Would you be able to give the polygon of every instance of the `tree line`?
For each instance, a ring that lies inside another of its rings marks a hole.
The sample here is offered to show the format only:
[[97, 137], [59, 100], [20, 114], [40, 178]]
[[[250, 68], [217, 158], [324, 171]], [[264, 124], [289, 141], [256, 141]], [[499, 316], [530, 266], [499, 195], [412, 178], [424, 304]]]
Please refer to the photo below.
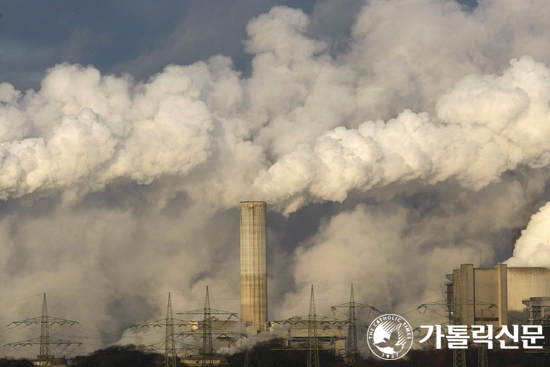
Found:
[[[276, 338], [258, 343], [248, 349], [226, 356], [224, 364], [217, 366], [236, 367], [243, 367], [245, 363], [246, 353], [248, 353], [250, 367], [307, 367], [308, 350], [287, 349], [285, 340], [281, 338]], [[164, 367], [164, 355], [149, 350], [144, 346], [129, 345], [116, 345], [97, 350], [85, 356], [76, 357], [74, 361], [76, 367]], [[446, 348], [438, 350], [428, 344], [419, 349], [411, 349], [405, 357], [394, 361], [383, 361], [373, 357], [361, 358], [354, 363], [352, 367], [435, 367], [452, 366], [453, 360], [453, 351]], [[521, 350], [512, 350], [488, 349], [489, 367], [531, 367], [550, 366], [550, 354], [526, 354]], [[335, 355], [330, 351], [319, 350], [320, 367], [339, 367], [350, 366], [345, 364], [342, 357]], [[28, 360], [0, 359], [0, 367], [31, 367], [35, 366]], [[477, 366], [477, 349], [469, 347], [466, 351], [467, 366]], [[178, 367], [185, 367], [184, 363], [178, 361]]]

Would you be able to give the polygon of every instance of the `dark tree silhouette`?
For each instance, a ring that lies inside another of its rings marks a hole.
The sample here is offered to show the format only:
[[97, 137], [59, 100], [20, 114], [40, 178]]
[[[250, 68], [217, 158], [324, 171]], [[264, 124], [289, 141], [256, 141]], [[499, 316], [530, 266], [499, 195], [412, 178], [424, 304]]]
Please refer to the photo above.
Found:
[[[286, 342], [283, 338], [270, 339], [270, 340], [258, 343], [249, 350], [249, 359], [251, 367], [302, 367], [307, 365], [307, 350], [280, 350], [285, 348]], [[319, 350], [319, 354], [321, 367], [337, 366], [338, 360], [330, 351]], [[228, 362], [231, 367], [240, 367], [244, 366], [245, 350], [228, 357]]]
[[[398, 360], [385, 361], [373, 357], [369, 357], [357, 361], [352, 367], [442, 367], [452, 365], [453, 357], [453, 351], [447, 348], [437, 349], [431, 345], [425, 345], [419, 349], [411, 349], [406, 356]], [[251, 367], [304, 367], [307, 363], [307, 351], [283, 350], [285, 345], [284, 339], [272, 339], [267, 341], [258, 343], [249, 350], [249, 362]], [[489, 367], [535, 367], [550, 366], [550, 354], [524, 354], [522, 349], [512, 350], [503, 350], [497, 348], [488, 350], [489, 362]], [[322, 367], [348, 367], [341, 358], [332, 355], [330, 351], [320, 351], [320, 363]], [[244, 366], [245, 351], [241, 351], [228, 357], [228, 362], [231, 367], [240, 367]], [[467, 366], [477, 366], [477, 348], [471, 346], [466, 350]]]
[[145, 347], [129, 344], [124, 346], [118, 345], [111, 346], [103, 349], [97, 350], [84, 357], [78, 358], [77, 365], [81, 367], [158, 367], [163, 365], [164, 357], [160, 354], [147, 351]]
[[0, 359], [0, 367], [34, 367], [34, 364], [28, 360], [22, 359], [13, 360], [15, 359]]

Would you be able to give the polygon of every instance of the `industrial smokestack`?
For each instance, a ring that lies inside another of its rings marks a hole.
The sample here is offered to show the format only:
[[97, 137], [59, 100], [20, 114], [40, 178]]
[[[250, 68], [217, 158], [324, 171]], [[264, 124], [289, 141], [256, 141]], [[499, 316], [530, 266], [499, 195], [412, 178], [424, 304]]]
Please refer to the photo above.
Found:
[[248, 333], [266, 330], [267, 316], [267, 280], [266, 257], [267, 228], [266, 227], [266, 203], [257, 201], [246, 201], [241, 203], [240, 226], [241, 275], [241, 316]]

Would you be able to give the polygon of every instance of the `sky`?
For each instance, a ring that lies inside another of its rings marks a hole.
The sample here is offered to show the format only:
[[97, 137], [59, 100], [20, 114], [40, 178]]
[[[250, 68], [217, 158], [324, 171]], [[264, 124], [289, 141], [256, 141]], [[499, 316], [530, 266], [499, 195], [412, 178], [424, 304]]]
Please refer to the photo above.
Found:
[[[230, 1], [0, 1], [0, 287], [0, 324], [41, 315], [43, 292], [47, 292], [50, 315], [80, 321], [81, 328], [56, 330], [55, 335], [84, 342], [83, 346], [54, 353], [82, 354], [113, 343], [148, 342], [163, 335], [137, 336], [128, 329], [132, 324], [164, 317], [168, 292], [172, 294], [174, 312], [201, 308], [207, 284], [214, 308], [239, 312], [239, 201], [260, 199], [268, 203], [268, 272], [269, 320], [308, 314], [310, 284], [315, 286], [318, 313], [330, 315], [330, 306], [346, 302], [353, 282], [356, 300], [387, 312], [403, 314], [414, 325], [440, 322], [446, 318], [444, 308], [419, 315], [416, 306], [444, 299], [445, 275], [464, 262], [490, 267], [501, 261], [516, 266], [550, 266], [549, 232], [543, 223], [550, 218], [550, 146], [550, 43], [547, 1], [482, 0], [478, 2], [446, 0]], [[0, 344], [33, 337], [38, 329], [0, 328]], [[527, 225], [513, 255], [510, 231]], [[34, 350], [5, 350], [2, 355], [33, 356]], [[368, 312], [360, 311], [359, 318], [367, 322]]]

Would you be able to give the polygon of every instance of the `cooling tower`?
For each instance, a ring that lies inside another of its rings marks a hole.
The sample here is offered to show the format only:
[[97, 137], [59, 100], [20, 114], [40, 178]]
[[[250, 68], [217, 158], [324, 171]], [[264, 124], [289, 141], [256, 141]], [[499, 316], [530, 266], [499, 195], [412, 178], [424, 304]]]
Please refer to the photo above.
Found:
[[246, 327], [247, 333], [265, 330], [267, 321], [267, 280], [266, 257], [266, 244], [267, 240], [266, 229], [266, 203], [257, 201], [247, 201], [241, 202], [240, 223], [240, 243], [241, 265], [241, 317]]

